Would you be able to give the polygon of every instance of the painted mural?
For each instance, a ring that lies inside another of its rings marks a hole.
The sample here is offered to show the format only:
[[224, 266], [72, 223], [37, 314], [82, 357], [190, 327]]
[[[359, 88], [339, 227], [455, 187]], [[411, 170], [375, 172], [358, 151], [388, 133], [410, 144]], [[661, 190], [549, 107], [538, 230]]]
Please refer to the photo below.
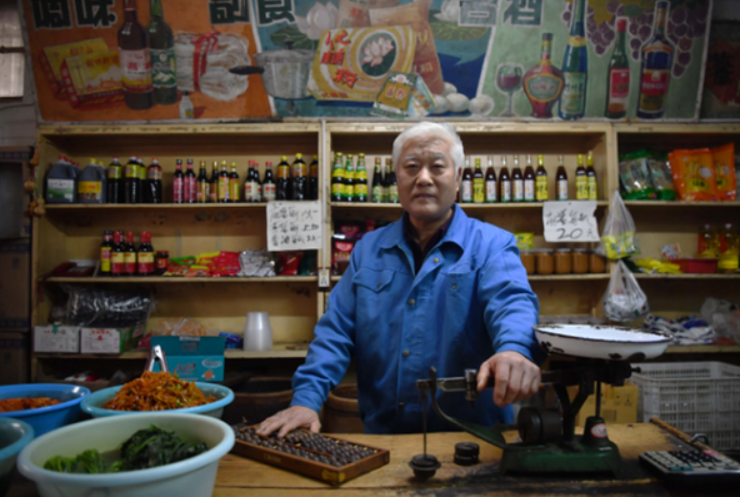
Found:
[[483, 119], [569, 120], [692, 120], [698, 117], [712, 0], [155, 0], [22, 0], [41, 118], [45, 121], [130, 121], [291, 117], [368, 117], [417, 118], [431, 115]]

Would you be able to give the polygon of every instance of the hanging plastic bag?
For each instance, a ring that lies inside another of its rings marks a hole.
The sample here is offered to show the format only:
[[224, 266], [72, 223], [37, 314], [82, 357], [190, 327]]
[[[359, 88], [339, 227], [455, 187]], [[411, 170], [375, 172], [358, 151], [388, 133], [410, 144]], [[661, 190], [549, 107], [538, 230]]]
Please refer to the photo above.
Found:
[[610, 208], [601, 238], [601, 247], [605, 255], [610, 259], [617, 260], [640, 252], [639, 251], [636, 240], [636, 230], [634, 222], [618, 191], [613, 194]]
[[650, 310], [646, 296], [639, 286], [634, 276], [621, 259], [617, 264], [615, 271], [612, 275], [609, 285], [603, 299], [603, 304], [605, 315], [609, 320], [619, 322], [629, 322], [647, 314]]

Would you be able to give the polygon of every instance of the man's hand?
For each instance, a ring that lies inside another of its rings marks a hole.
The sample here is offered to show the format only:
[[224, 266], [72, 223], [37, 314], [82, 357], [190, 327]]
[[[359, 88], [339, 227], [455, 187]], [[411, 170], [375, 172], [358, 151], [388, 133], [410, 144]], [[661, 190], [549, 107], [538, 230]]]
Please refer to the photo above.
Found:
[[518, 352], [510, 351], [504, 351], [493, 356], [483, 363], [479, 369], [477, 390], [482, 391], [486, 386], [491, 375], [495, 377], [494, 401], [497, 406], [502, 407], [512, 403], [532, 396], [538, 391], [541, 379], [540, 368]]
[[292, 431], [298, 428], [308, 428], [314, 433], [318, 433], [321, 427], [317, 412], [307, 407], [301, 406], [292, 406], [264, 420], [257, 429], [257, 433], [267, 436], [279, 429], [278, 437], [284, 437]]

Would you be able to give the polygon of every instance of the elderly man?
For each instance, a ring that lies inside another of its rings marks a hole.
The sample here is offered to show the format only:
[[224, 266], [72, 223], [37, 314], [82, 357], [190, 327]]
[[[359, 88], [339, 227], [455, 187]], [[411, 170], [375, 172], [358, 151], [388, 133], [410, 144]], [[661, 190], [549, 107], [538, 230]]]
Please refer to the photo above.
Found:
[[[534, 362], [540, 358], [532, 328], [537, 322], [538, 302], [529, 285], [513, 235], [494, 226], [470, 218], [454, 203], [464, 156], [462, 141], [451, 125], [423, 121], [403, 131], [392, 145], [400, 200], [405, 212], [401, 220], [365, 235], [352, 252], [349, 268], [330, 295], [328, 309], [319, 321], [305, 362], [293, 377], [294, 394], [291, 407], [264, 421], [258, 430], [265, 435], [279, 429], [279, 437], [300, 426], [320, 430], [318, 413], [330, 390], [338, 384], [345, 374], [353, 354], [356, 358], [360, 413], [367, 433], [405, 433], [422, 431], [422, 416], [414, 381], [428, 376], [429, 366], [435, 366], [440, 377], [463, 375], [464, 369], [478, 367], [478, 390], [482, 390], [492, 374], [495, 378], [494, 396], [482, 396], [473, 409], [461, 394], [445, 394], [440, 405], [451, 416], [485, 425], [512, 421], [511, 403], [535, 394], [540, 386], [540, 370]], [[452, 428], [432, 412], [428, 424], [430, 432]]]

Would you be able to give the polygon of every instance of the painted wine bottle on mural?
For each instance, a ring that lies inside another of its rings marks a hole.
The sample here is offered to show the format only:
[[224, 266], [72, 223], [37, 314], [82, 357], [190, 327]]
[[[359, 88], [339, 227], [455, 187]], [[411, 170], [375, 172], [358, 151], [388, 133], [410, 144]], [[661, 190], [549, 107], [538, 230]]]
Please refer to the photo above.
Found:
[[574, 7], [570, 30], [570, 34], [563, 61], [562, 69], [564, 84], [560, 100], [559, 115], [562, 119], [577, 119], [583, 117], [585, 111], [586, 101], [587, 76], [588, 68], [584, 18], [586, 0], [574, 0]]
[[625, 34], [627, 22], [627, 18], [620, 18], [617, 22], [617, 26], [618, 36], [611, 59], [609, 63], [609, 71], [607, 83], [607, 89], [605, 117], [615, 119], [626, 117], [626, 111], [629, 93], [630, 69], [625, 47]]
[[655, 9], [653, 37], [643, 46], [642, 51], [640, 94], [638, 101], [637, 117], [644, 119], [657, 119], [662, 117], [665, 109], [665, 100], [668, 90], [673, 60], [674, 46], [668, 39], [666, 35], [666, 28], [669, 6], [669, 2], [661, 0], [656, 3]]
[[132, 109], [139, 110], [151, 108], [154, 104], [150, 53], [147, 41], [147, 34], [144, 28], [137, 22], [136, 5], [135, 0], [125, 0], [124, 12], [125, 16], [123, 24], [118, 32], [119, 57], [126, 105]]
[[151, 0], [150, 7], [151, 19], [147, 29], [150, 43], [152, 78], [155, 102], [162, 105], [169, 105], [177, 102], [177, 85], [175, 67], [174, 39], [170, 26], [164, 21], [161, 0]]
[[561, 70], [552, 65], [551, 56], [553, 33], [543, 33], [542, 37], [541, 60], [524, 74], [524, 90], [532, 106], [532, 117], [543, 118], [551, 118], [553, 108], [563, 89], [563, 79]]

